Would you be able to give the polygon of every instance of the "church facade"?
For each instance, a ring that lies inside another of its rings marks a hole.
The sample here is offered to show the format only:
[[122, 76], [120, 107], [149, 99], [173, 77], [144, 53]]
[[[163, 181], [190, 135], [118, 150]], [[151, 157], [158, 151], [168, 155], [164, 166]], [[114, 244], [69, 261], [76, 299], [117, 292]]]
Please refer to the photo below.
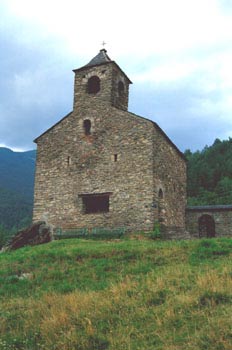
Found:
[[102, 49], [87, 65], [75, 70], [74, 95], [74, 104], [73, 111], [37, 138], [37, 158], [35, 184], [33, 221], [37, 221], [42, 219], [64, 230], [74, 229], [111, 228], [123, 227], [128, 231], [152, 231], [155, 223], [159, 222], [163, 231], [169, 236], [179, 236], [185, 232], [186, 184], [186, 162], [183, 155], [155, 122], [128, 112], [129, 85], [131, 81], [118, 65], [108, 57], [106, 49]]

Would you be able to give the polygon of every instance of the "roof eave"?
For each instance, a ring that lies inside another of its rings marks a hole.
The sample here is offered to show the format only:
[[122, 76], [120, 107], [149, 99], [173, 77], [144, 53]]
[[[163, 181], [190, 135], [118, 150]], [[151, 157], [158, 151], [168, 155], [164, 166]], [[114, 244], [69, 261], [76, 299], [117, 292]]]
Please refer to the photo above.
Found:
[[36, 138], [32, 141], [37, 144], [38, 140], [47, 133], [60, 123], [65, 119], [71, 115], [73, 111], [72, 111], [66, 115], [60, 120], [49, 128], [44, 132]]
[[97, 67], [106, 65], [111, 64], [113, 63], [123, 74], [127, 79], [129, 84], [133, 84], [132, 82], [129, 78], [125, 73], [119, 66], [115, 61], [108, 61], [110, 62], [106, 62], [95, 65], [91, 65], [80, 67], [82, 68], [74, 69], [73, 72], [75, 73], [80, 72], [86, 70], [92, 69], [93, 67]]

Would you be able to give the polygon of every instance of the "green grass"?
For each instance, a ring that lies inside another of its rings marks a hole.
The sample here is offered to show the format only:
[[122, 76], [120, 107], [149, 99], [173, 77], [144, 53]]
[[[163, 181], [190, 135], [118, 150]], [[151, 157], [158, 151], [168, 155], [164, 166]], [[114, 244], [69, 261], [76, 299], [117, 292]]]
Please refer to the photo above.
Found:
[[224, 238], [220, 239], [185, 241], [137, 240], [95, 241], [74, 239], [55, 241], [45, 245], [23, 248], [16, 251], [0, 254], [0, 349], [9, 350], [19, 349], [32, 350], [44, 349], [49, 350], [124, 350], [178, 350], [186, 349], [197, 350], [232, 350], [232, 239]]

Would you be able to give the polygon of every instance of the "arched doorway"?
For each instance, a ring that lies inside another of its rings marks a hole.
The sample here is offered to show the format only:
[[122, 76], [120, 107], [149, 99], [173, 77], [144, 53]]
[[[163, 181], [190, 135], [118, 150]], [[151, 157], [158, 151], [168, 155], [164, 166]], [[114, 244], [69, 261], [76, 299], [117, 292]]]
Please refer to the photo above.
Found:
[[200, 217], [198, 221], [199, 231], [199, 237], [205, 237], [210, 238], [215, 237], [216, 234], [215, 229], [215, 223], [214, 218], [210, 215], [205, 214]]

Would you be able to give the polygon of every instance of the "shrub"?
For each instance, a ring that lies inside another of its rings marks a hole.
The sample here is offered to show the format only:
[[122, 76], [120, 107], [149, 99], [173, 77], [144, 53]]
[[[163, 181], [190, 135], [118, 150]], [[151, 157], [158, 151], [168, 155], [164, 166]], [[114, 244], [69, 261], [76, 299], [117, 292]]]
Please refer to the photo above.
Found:
[[161, 237], [160, 223], [158, 221], [154, 223], [153, 230], [151, 234], [150, 233], [150, 238], [155, 240], [156, 239], [160, 239]]

